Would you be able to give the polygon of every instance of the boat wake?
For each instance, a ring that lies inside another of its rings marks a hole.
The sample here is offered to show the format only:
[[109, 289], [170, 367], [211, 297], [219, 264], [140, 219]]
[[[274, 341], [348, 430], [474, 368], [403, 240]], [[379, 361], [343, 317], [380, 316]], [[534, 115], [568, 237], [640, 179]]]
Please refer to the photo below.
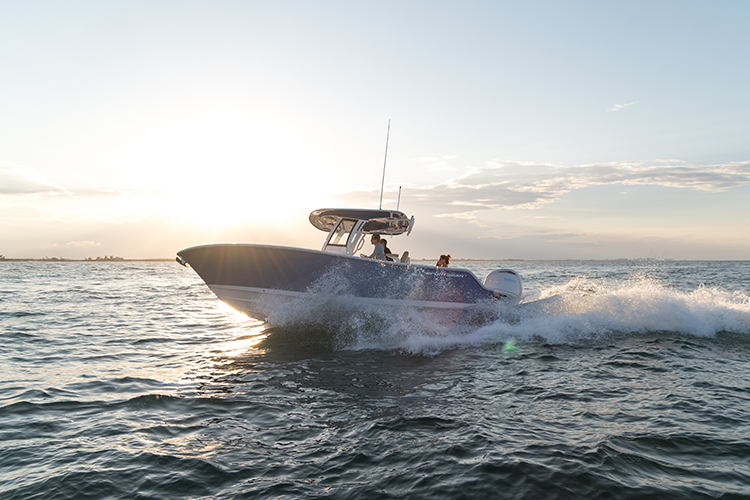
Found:
[[310, 341], [305, 332], [315, 331], [319, 334], [313, 337], [335, 350], [389, 349], [413, 354], [432, 355], [451, 349], [489, 344], [524, 343], [573, 344], [613, 338], [663, 333], [672, 333], [703, 337], [713, 337], [722, 332], [750, 335], [750, 298], [746, 294], [701, 286], [691, 291], [679, 291], [651, 278], [644, 277], [636, 280], [610, 283], [579, 278], [562, 285], [527, 294], [518, 304], [496, 303], [491, 315], [469, 319], [460, 318], [461, 312], [372, 306], [365, 308], [341, 293], [343, 284], [334, 289], [337, 295], [320, 294], [313, 299], [300, 300], [275, 311], [272, 321], [280, 331], [294, 331], [301, 342]]
[[636, 280], [609, 284], [581, 278], [572, 280], [564, 285], [546, 289], [532, 296], [527, 296], [518, 307], [505, 310], [501, 319], [483, 328], [477, 333], [496, 340], [512, 338], [521, 341], [539, 341], [553, 344], [586, 341], [607, 338], [658, 333], [672, 333], [703, 337], [713, 337], [722, 332], [750, 335], [750, 298], [746, 294], [701, 286], [690, 292], [676, 290], [666, 286], [658, 280], [644, 277]]

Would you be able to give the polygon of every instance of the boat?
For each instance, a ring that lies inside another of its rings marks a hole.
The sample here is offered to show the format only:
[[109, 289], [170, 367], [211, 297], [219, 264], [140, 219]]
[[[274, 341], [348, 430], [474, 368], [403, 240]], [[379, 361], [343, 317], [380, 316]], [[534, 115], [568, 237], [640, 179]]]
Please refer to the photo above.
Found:
[[521, 277], [512, 269], [497, 269], [490, 272], [482, 282], [468, 269], [442, 267], [410, 262], [409, 251], [388, 255], [392, 260], [378, 260], [361, 255], [368, 235], [397, 236], [411, 233], [416, 221], [399, 210], [329, 208], [314, 210], [309, 216], [310, 224], [328, 234], [320, 250], [260, 244], [212, 244], [190, 247], [178, 252], [176, 259], [180, 264], [190, 266], [218, 298], [233, 308], [253, 318], [273, 323], [281, 317], [282, 313], [301, 304], [323, 308], [333, 314], [340, 315], [352, 311], [377, 309], [393, 314], [404, 309], [412, 309], [424, 312], [448, 312], [452, 318], [485, 317], [497, 311], [497, 301], [518, 301], [523, 291]]

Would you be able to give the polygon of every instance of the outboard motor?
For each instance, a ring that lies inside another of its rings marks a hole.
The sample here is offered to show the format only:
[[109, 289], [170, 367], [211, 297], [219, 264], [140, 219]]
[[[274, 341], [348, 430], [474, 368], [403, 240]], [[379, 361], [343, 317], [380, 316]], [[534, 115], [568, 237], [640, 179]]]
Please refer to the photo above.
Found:
[[485, 280], [484, 286], [493, 289], [493, 296], [496, 298], [508, 298], [517, 299], [521, 297], [523, 290], [521, 277], [515, 271], [508, 269], [497, 269], [489, 273]]

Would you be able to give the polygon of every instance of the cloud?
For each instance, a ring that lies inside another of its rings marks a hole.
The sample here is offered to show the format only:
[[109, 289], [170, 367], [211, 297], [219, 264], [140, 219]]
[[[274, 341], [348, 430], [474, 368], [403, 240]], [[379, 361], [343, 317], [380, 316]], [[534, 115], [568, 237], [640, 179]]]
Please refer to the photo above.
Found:
[[33, 168], [23, 166], [0, 160], [0, 195], [68, 194], [68, 191], [45, 180], [42, 174]]
[[75, 248], [88, 247], [101, 246], [101, 242], [89, 241], [72, 241], [67, 243], [61, 244], [56, 243], [51, 245], [52, 247], [57, 248]]
[[[536, 209], [558, 200], [562, 196], [572, 191], [592, 186], [611, 185], [643, 186], [647, 185], [719, 193], [735, 187], [750, 184], [750, 161], [734, 162], [711, 165], [691, 165], [678, 160], [655, 160], [650, 162], [636, 161], [610, 162], [567, 167], [544, 164], [518, 163], [495, 161], [482, 168], [471, 168], [460, 176], [435, 185], [409, 187], [407, 197], [434, 215], [469, 220], [472, 213], [482, 210], [505, 210]], [[353, 203], [362, 199], [362, 192], [344, 194], [339, 198]]]
[[163, 190], [145, 189], [134, 190], [112, 189], [96, 189], [98, 190], [81, 191], [77, 191], [77, 194], [85, 194], [93, 196], [116, 197], [136, 197], [156, 195], [163, 195], [167, 192]]
[[619, 110], [633, 105], [639, 102], [640, 101], [635, 101], [630, 103], [622, 104], [615, 104], [613, 108], [606, 110], [609, 111], [619, 111]]
[[458, 157], [456, 155], [447, 155], [440, 157], [422, 157], [414, 159], [420, 162], [426, 163], [425, 167], [430, 170], [434, 171], [445, 170], [459, 170], [450, 164], [450, 161]]

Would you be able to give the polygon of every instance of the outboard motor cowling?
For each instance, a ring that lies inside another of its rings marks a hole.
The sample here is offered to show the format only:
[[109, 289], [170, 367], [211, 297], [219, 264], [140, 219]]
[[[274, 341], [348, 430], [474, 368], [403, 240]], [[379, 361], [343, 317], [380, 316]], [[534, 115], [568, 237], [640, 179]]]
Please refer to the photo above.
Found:
[[489, 273], [485, 280], [485, 286], [494, 290], [494, 296], [497, 298], [520, 298], [523, 291], [521, 278], [515, 271], [508, 269], [497, 269]]

